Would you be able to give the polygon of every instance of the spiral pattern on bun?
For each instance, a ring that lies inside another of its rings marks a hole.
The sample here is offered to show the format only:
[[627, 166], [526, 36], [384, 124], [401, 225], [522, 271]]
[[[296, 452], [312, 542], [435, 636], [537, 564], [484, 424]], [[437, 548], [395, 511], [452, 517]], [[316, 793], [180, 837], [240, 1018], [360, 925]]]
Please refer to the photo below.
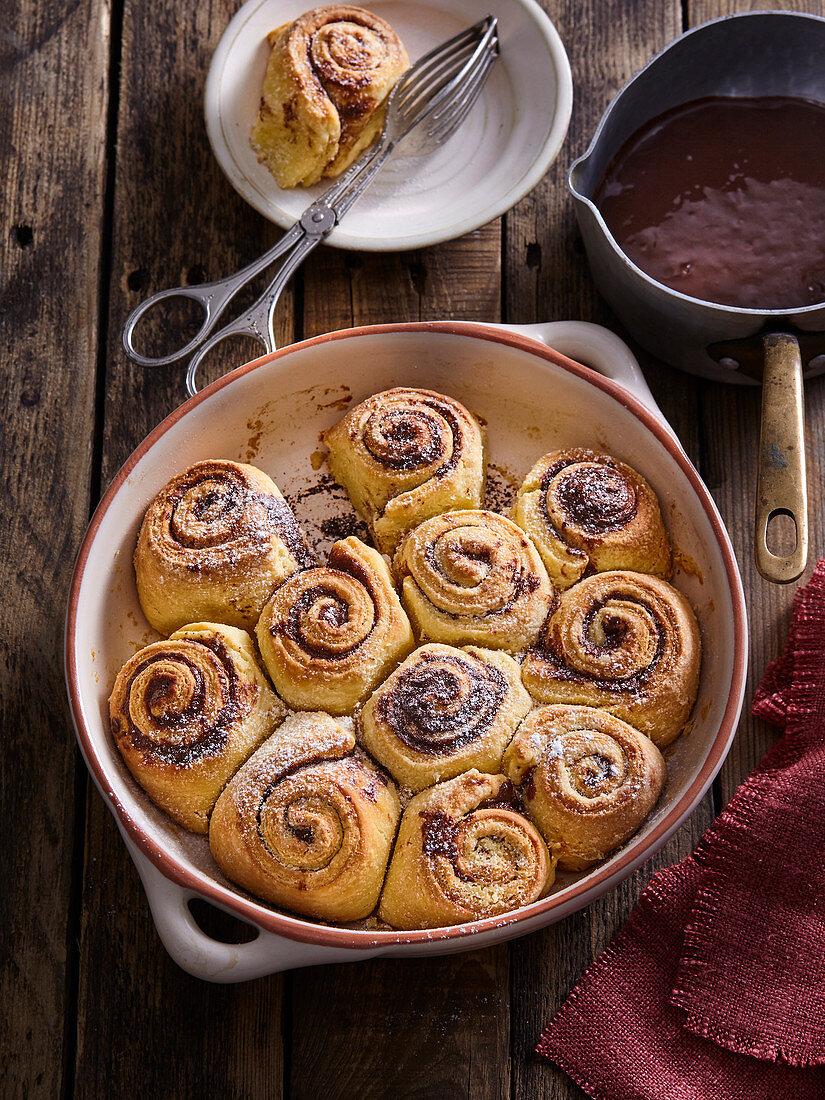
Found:
[[353, 536], [335, 543], [331, 549], [327, 566], [306, 570], [288, 579], [274, 592], [262, 611], [256, 631], [263, 661], [277, 690], [291, 707], [299, 709], [323, 709], [339, 715], [351, 711], [415, 645], [411, 628], [394, 588], [389, 570], [382, 556]]
[[472, 647], [463, 650], [439, 644], [421, 646], [382, 684], [363, 707], [360, 717], [360, 740], [373, 757], [385, 766], [398, 782], [416, 792], [472, 767], [491, 772], [499, 772], [502, 754], [515, 729], [533, 704], [521, 684], [519, 666], [508, 654]]
[[407, 536], [396, 554], [394, 568], [402, 583], [402, 598], [418, 636], [455, 645], [470, 643], [516, 652], [535, 641], [555, 595], [537, 550], [527, 536], [513, 522], [496, 513], [482, 510], [467, 510], [448, 513], [426, 520]]
[[111, 734], [127, 766], [151, 799], [179, 823], [194, 832], [206, 833], [209, 813], [225, 783], [252, 751], [270, 734], [286, 711], [258, 666], [251, 637], [241, 629], [208, 623], [195, 623], [176, 632], [170, 639], [152, 644], [136, 653], [118, 673], [109, 702]]
[[389, 24], [365, 9], [343, 5], [333, 5], [312, 10], [268, 35], [272, 48], [263, 85], [259, 114], [251, 133], [251, 146], [282, 188], [313, 184], [323, 176], [334, 177], [344, 171], [380, 132], [384, 119], [384, 102], [395, 82], [410, 64], [406, 51]]
[[447, 926], [498, 915], [525, 906], [543, 895], [553, 882], [555, 863], [536, 828], [511, 805], [513, 789], [503, 775], [487, 775], [473, 770], [416, 795], [406, 806], [377, 914], [397, 929], [428, 928]]
[[485, 439], [481, 425], [458, 401], [432, 391], [400, 387], [374, 395], [356, 407], [323, 435], [330, 452], [329, 465], [334, 478], [346, 489], [356, 510], [364, 517], [380, 550], [391, 554], [405, 534], [423, 520], [453, 509], [481, 507], [486, 476]]
[[210, 848], [218, 865], [228, 878], [268, 901], [306, 915], [326, 920], [356, 920], [368, 916], [377, 902], [400, 814], [400, 803], [393, 782], [356, 749], [351, 724], [320, 712], [291, 714], [273, 736], [250, 759], [227, 786], [214, 808], [209, 831]]
[[585, 573], [621, 569], [669, 577], [671, 570], [671, 548], [664, 526], [658, 501], [646, 480], [632, 468], [608, 455], [581, 448], [571, 448], [548, 453], [531, 470], [520, 489], [513, 510], [513, 519], [533, 538], [552, 581], [559, 588], [568, 588]]
[[673, 741], [683, 729], [697, 696], [702, 641], [695, 616], [687, 599], [667, 582], [656, 577], [614, 570], [589, 577], [562, 594], [558, 606], [548, 619], [540, 646], [528, 654], [522, 666], [522, 681], [534, 698], [547, 703], [554, 702], [604, 707], [651, 738], [661, 748]]
[[664, 759], [650, 739], [605, 710], [588, 707], [556, 705], [535, 709], [523, 722], [505, 754], [502, 769], [519, 789], [525, 808], [558, 858], [559, 867], [579, 871], [606, 857], [638, 829], [659, 798], [666, 776]]
[[294, 572], [315, 562], [291, 509], [270, 477], [253, 466], [225, 460], [208, 460], [196, 463], [172, 479], [155, 497], [143, 520], [134, 557], [138, 594], [145, 616], [154, 628], [165, 635], [190, 622], [215, 621], [251, 630], [272, 588]]

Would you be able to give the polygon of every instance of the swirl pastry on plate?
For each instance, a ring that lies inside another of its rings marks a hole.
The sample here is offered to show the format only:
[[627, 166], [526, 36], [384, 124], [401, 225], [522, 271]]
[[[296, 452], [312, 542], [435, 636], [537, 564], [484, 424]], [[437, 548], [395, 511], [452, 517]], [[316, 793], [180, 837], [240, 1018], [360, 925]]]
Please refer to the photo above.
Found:
[[193, 621], [216, 621], [250, 630], [254, 628], [261, 608], [275, 585], [298, 570], [315, 563], [294, 516], [276, 485], [265, 473], [250, 465], [220, 459], [198, 462], [171, 480], [156, 496], [143, 518], [134, 559], [138, 594], [146, 619], [163, 635]]
[[324, 709], [338, 715], [351, 711], [415, 646], [411, 628], [394, 588], [389, 569], [379, 553], [353, 536], [332, 545], [327, 566], [306, 570], [286, 580], [274, 593], [262, 610], [256, 631], [263, 661], [279, 693], [291, 707], [299, 709]]
[[252, 639], [244, 630], [210, 623], [195, 623], [176, 632], [166, 641], [156, 642], [139, 651], [120, 669], [109, 701], [111, 734], [128, 768], [152, 800], [180, 824], [194, 832], [207, 833], [209, 813], [228, 779], [284, 717], [285, 709], [258, 666]]
[[264, 80], [259, 114], [251, 132], [251, 144], [258, 157], [282, 188], [315, 184], [322, 176], [333, 177], [342, 173], [375, 138], [384, 124], [384, 102], [397, 78], [408, 68], [409, 60], [404, 47], [388, 23], [366, 10], [344, 5], [315, 8], [268, 35], [272, 49]]
[[556, 705], [536, 709], [525, 719], [505, 754], [502, 769], [519, 790], [525, 807], [564, 869], [581, 870], [606, 857], [639, 828], [655, 804], [665, 783], [665, 764], [660, 752], [651, 740], [605, 710], [588, 707]]
[[270, 902], [324, 920], [348, 921], [366, 917], [376, 906], [400, 813], [400, 803], [393, 783], [356, 748], [351, 726], [317, 711], [290, 715], [278, 730], [239, 771], [217, 801], [210, 824], [209, 843], [216, 862], [228, 878]]
[[608, 455], [581, 448], [570, 448], [549, 453], [538, 461], [521, 486], [513, 510], [513, 518], [532, 538], [554, 584], [563, 589], [573, 584], [585, 573], [621, 569], [670, 577], [671, 552], [658, 501], [647, 481], [632, 468]]
[[532, 696], [544, 703], [555, 702], [606, 708], [651, 738], [660, 749], [673, 741], [684, 727], [696, 698], [701, 657], [701, 642], [698, 624], [688, 600], [663, 579], [631, 572], [612, 571], [593, 575], [564, 592], [547, 622], [540, 645], [527, 655], [522, 666], [522, 681]]
[[531, 708], [531, 700], [521, 683], [519, 665], [505, 653], [471, 647], [463, 650], [432, 643], [416, 650], [381, 686], [366, 703], [360, 715], [360, 740], [371, 755], [387, 768], [398, 782], [416, 792], [473, 767], [483, 771], [499, 772], [502, 754], [518, 723]]
[[402, 599], [419, 637], [458, 645], [470, 643], [516, 652], [535, 641], [553, 600], [554, 591], [537, 550], [519, 527], [498, 513], [481, 510], [452, 511], [425, 521], [406, 537], [395, 556], [394, 568], [402, 583]]
[[503, 775], [488, 775], [473, 770], [416, 795], [406, 807], [381, 898], [378, 916], [397, 929], [432, 928], [457, 924], [505, 913], [541, 898], [553, 882], [555, 863], [537, 829], [507, 802], [513, 790]]
[[481, 425], [458, 401], [429, 390], [399, 388], [381, 392], [360, 403], [323, 435], [330, 452], [328, 465], [334, 478], [346, 489], [354, 506], [368, 524], [379, 549], [392, 554], [403, 536], [425, 519], [449, 510], [481, 507], [486, 476], [485, 439]]

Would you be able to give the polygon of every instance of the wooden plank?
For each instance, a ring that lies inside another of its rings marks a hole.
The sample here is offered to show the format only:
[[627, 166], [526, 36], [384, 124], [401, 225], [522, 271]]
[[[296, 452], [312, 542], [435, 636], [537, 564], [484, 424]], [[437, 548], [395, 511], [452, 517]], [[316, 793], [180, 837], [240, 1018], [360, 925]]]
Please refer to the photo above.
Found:
[[6, 334], [0, 396], [3, 413], [3, 520], [0, 537], [3, 619], [0, 697], [3, 754], [0, 805], [4, 829], [0, 926], [2, 930], [0, 1073], [5, 1097], [55, 1096], [71, 1081], [63, 1075], [73, 1047], [76, 900], [72, 893], [73, 841], [77, 819], [75, 785], [84, 783], [66, 707], [61, 655], [65, 596], [77, 548], [89, 515], [99, 317], [98, 286], [105, 187], [105, 138], [108, 89], [109, 9], [104, 0], [10, 2], [3, 11], [0, 153], [3, 270], [0, 310]]
[[[480, 1100], [509, 1097], [509, 980], [507, 947], [503, 946], [467, 955], [411, 961], [388, 960], [360, 965], [313, 969], [293, 975], [290, 985], [291, 1051], [290, 1095], [296, 1100], [387, 1097], [467, 1097]], [[323, 251], [307, 266], [304, 290], [304, 335], [355, 325], [425, 319], [498, 320], [500, 305], [500, 224], [494, 223], [458, 241], [413, 253], [377, 255]]]
[[[588, 320], [604, 324], [628, 338], [592, 285], [566, 182], [570, 162], [583, 152], [606, 105], [625, 80], [682, 29], [679, 2], [581, 3], [544, 0], [543, 5], [557, 26], [570, 56], [576, 94], [570, 132], [560, 156], [542, 183], [506, 217], [506, 261], [505, 308], [507, 320], [520, 323], [567, 318]], [[514, 1100], [584, 1097], [584, 1093], [561, 1071], [540, 1061], [532, 1054], [542, 1028], [586, 968], [623, 924], [652, 873], [689, 853], [712, 818], [710, 794], [689, 821], [658, 855], [617, 889], [583, 911], [540, 933], [511, 944], [512, 992], [512, 1056]], [[670, 369], [636, 349], [656, 399], [696, 463], [701, 456], [696, 381]]]
[[[230, 0], [171, 6], [162, 0], [129, 0], [124, 15], [117, 145], [117, 168], [102, 470], [104, 486], [141, 438], [185, 398], [182, 368], [154, 370], [131, 366], [120, 350], [120, 329], [129, 310], [146, 295], [165, 286], [220, 277], [250, 261], [278, 237], [278, 230], [248, 208], [224, 179], [210, 151], [202, 117], [203, 85], [210, 57], [237, 4]], [[95, 791], [88, 803], [79, 997], [77, 1091], [80, 1096], [118, 1095], [183, 1096], [206, 1090], [222, 1096], [280, 1096], [283, 1072], [281, 1009], [283, 984], [280, 976], [239, 986], [206, 985], [183, 974], [167, 956], [155, 932], [142, 888], [109, 814]], [[279, 320], [279, 342], [290, 342], [294, 329], [291, 293], [282, 304]], [[222, 371], [249, 358], [246, 349], [229, 346], [215, 353]]]
[[355, 253], [325, 248], [310, 258], [305, 270], [303, 324], [305, 337], [346, 327], [407, 321], [457, 319], [472, 321], [497, 321], [500, 317], [500, 271], [501, 229], [498, 221], [443, 246], [405, 253]]

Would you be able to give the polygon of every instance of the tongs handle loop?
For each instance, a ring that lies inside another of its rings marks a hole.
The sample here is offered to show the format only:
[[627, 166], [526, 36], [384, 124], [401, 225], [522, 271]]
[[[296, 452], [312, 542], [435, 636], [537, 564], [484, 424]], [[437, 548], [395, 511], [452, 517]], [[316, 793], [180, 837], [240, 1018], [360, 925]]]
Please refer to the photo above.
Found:
[[[131, 360], [142, 366], [169, 366], [194, 351], [210, 334], [232, 300], [241, 288], [299, 241], [303, 235], [303, 229], [299, 221], [286, 232], [274, 246], [254, 261], [233, 274], [219, 280], [194, 286], [181, 286], [162, 290], [152, 295], [136, 307], [129, 316], [123, 329], [122, 340], [124, 350]], [[164, 356], [154, 357], [142, 355], [134, 346], [134, 333], [139, 322], [151, 310], [162, 302], [176, 297], [194, 300], [204, 307], [204, 319], [198, 332], [181, 348]]]
[[194, 397], [198, 390], [195, 379], [202, 361], [215, 346], [232, 336], [247, 336], [258, 340], [267, 353], [276, 350], [274, 327], [275, 309], [286, 284], [294, 271], [325, 236], [326, 232], [301, 237], [287, 256], [263, 294], [245, 311], [233, 321], [218, 331], [196, 351], [188, 366], [186, 376], [186, 388], [189, 395]]
[[[251, 307], [209, 339], [196, 351], [188, 366], [186, 377], [187, 392], [191, 397], [197, 393], [196, 376], [203, 359], [218, 344], [228, 337], [240, 335], [253, 337], [259, 341], [267, 352], [276, 350], [274, 327], [275, 309], [289, 278], [306, 257], [328, 234], [366, 188], [392, 151], [393, 143], [386, 140], [386, 136], [383, 132], [376, 146], [364, 152], [343, 175], [306, 209], [287, 235], [297, 232], [297, 239], [291, 246], [273, 279], [261, 296]], [[261, 260], [255, 266], [260, 270]]]

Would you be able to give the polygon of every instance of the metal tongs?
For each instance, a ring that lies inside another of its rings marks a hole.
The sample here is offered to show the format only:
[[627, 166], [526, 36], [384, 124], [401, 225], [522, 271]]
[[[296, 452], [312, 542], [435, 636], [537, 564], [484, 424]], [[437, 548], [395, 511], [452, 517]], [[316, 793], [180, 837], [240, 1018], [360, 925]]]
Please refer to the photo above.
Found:
[[[196, 373], [204, 357], [220, 342], [231, 336], [254, 336], [268, 352], [275, 350], [274, 315], [277, 302], [292, 273], [331, 231], [354, 204], [399, 144], [414, 128], [427, 120], [426, 140], [431, 145], [443, 144], [461, 125], [478, 96], [498, 55], [497, 20], [490, 15], [427, 53], [399, 78], [388, 97], [384, 125], [380, 136], [322, 196], [315, 200], [278, 242], [261, 257], [229, 277], [195, 286], [182, 286], [161, 291], [144, 300], [130, 315], [123, 329], [123, 348], [130, 359], [143, 366], [167, 366], [195, 352], [187, 368], [186, 385], [189, 395], [197, 394]], [[199, 331], [185, 346], [170, 355], [154, 358], [139, 354], [133, 342], [136, 325], [156, 304], [174, 297], [190, 298], [203, 306], [205, 316]], [[283, 258], [270, 284], [256, 302], [233, 321], [209, 336], [237, 292], [279, 258]]]

